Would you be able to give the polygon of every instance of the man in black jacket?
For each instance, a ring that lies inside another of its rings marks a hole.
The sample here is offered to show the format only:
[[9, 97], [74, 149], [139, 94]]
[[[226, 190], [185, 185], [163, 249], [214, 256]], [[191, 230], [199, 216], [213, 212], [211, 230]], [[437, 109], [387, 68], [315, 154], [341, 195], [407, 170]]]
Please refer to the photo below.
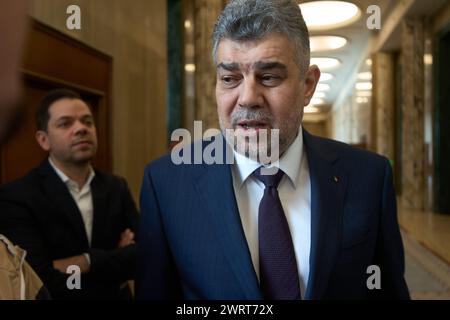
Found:
[[77, 93], [64, 89], [51, 91], [42, 101], [37, 112], [37, 142], [50, 155], [38, 167], [30, 171], [25, 177], [4, 186], [0, 192], [0, 231], [28, 252], [27, 259], [42, 279], [53, 299], [64, 298], [124, 298], [132, 296], [126, 281], [134, 278], [135, 270], [135, 251], [134, 234], [138, 221], [138, 213], [125, 180], [93, 169], [90, 162], [97, 150], [97, 138], [93, 116], [90, 109]]

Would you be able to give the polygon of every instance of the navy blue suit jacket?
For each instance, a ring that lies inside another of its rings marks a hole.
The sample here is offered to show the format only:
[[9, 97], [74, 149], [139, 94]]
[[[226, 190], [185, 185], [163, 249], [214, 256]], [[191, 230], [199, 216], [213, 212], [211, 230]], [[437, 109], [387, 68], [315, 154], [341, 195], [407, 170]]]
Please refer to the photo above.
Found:
[[[230, 164], [174, 165], [168, 155], [153, 162], [146, 167], [141, 193], [141, 222], [139, 231], [137, 297], [143, 299], [263, 299], [242, 226], [235, 198]], [[391, 167], [386, 158], [369, 152], [352, 148], [342, 143], [313, 136], [303, 130], [305, 150], [309, 165], [311, 184], [311, 244], [309, 280], [305, 299], [363, 299], [370, 298], [409, 299], [409, 294], [404, 278], [404, 253], [396, 213], [396, 198], [393, 186]], [[381, 273], [381, 289], [369, 290], [367, 286], [367, 268], [371, 265], [379, 266]]]

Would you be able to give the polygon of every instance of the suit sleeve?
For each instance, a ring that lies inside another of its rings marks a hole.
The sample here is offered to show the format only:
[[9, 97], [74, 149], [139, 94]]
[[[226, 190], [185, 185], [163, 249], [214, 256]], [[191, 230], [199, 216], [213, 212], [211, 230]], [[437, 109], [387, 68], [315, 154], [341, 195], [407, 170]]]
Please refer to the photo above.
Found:
[[181, 298], [181, 287], [176, 269], [166, 236], [162, 216], [162, 210], [159, 206], [152, 179], [149, 166], [145, 171], [141, 191], [140, 201], [141, 205], [141, 218], [139, 230], [138, 255], [138, 272], [136, 284], [136, 294], [138, 299], [154, 299], [158, 300], [167, 299], [177, 299]]
[[[42, 235], [37, 220], [34, 216], [32, 210], [28, 207], [26, 203], [10, 197], [3, 197], [3, 192], [0, 201], [0, 233], [4, 234], [16, 245], [27, 251], [26, 259], [42, 280], [52, 296], [64, 299], [67, 298], [76, 298], [80, 294], [79, 290], [68, 290], [67, 285], [67, 279], [69, 275], [64, 274], [53, 268], [53, 263]], [[82, 274], [81, 281], [85, 278]]]
[[410, 298], [409, 293], [404, 276], [405, 267], [404, 252], [400, 230], [397, 218], [397, 213], [396, 196], [393, 184], [393, 176], [391, 166], [386, 159], [382, 198], [382, 210], [380, 218], [379, 230], [375, 255], [375, 260], [373, 264], [380, 267], [381, 275], [381, 290], [371, 290], [370, 294], [371, 298], [392, 299], [401, 299], [405, 300]]
[[[134, 279], [136, 274], [136, 244], [132, 244], [125, 247], [111, 250], [107, 250], [96, 248], [91, 248], [89, 251], [91, 262], [91, 273], [96, 276], [103, 277], [110, 280], [116, 280], [117, 282], [121, 282]], [[137, 232], [139, 216], [137, 209], [125, 180], [121, 178], [120, 183], [120, 197], [123, 198], [121, 212], [121, 228], [122, 232], [128, 228], [135, 233], [135, 240], [137, 243]]]

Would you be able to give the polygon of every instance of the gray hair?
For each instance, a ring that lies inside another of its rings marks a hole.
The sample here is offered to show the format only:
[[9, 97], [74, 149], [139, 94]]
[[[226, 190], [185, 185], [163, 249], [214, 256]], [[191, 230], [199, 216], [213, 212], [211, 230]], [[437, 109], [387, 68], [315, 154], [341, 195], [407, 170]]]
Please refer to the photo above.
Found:
[[222, 39], [229, 39], [235, 41], [245, 41], [260, 40], [268, 36], [273, 33], [278, 33], [284, 35], [289, 39], [294, 42], [296, 58], [295, 61], [300, 70], [300, 74], [304, 74], [308, 69], [310, 62], [310, 52], [309, 35], [308, 30], [300, 9], [296, 1], [288, 0], [231, 0], [222, 12], [215, 25], [212, 39], [213, 51], [213, 59], [216, 63], [218, 45]]

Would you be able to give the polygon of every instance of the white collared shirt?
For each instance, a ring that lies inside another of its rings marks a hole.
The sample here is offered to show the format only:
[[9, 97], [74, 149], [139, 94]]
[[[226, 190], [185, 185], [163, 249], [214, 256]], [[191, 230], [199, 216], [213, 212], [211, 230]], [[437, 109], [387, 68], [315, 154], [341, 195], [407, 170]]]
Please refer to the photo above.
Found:
[[[279, 196], [288, 222], [294, 247], [299, 275], [301, 294], [304, 299], [308, 282], [310, 262], [311, 228], [311, 191], [309, 169], [307, 159], [303, 147], [302, 127], [300, 127], [298, 135], [292, 144], [275, 165], [281, 169], [285, 174], [278, 187]], [[233, 184], [240, 216], [250, 252], [254, 268], [259, 280], [259, 255], [258, 232], [258, 217], [259, 205], [263, 195], [265, 187], [263, 183], [250, 174], [262, 165], [257, 162], [250, 160], [244, 156], [234, 151], [235, 163], [232, 167]]]
[[72, 197], [76, 203], [78, 207], [82, 217], [84, 224], [89, 245], [91, 245], [92, 236], [93, 220], [93, 202], [91, 189], [90, 185], [92, 181], [95, 176], [95, 173], [93, 169], [90, 170], [90, 174], [85, 184], [80, 191], [78, 184], [67, 176], [61, 170], [59, 170], [49, 157], [49, 162], [57, 174], [66, 185], [67, 186]]

